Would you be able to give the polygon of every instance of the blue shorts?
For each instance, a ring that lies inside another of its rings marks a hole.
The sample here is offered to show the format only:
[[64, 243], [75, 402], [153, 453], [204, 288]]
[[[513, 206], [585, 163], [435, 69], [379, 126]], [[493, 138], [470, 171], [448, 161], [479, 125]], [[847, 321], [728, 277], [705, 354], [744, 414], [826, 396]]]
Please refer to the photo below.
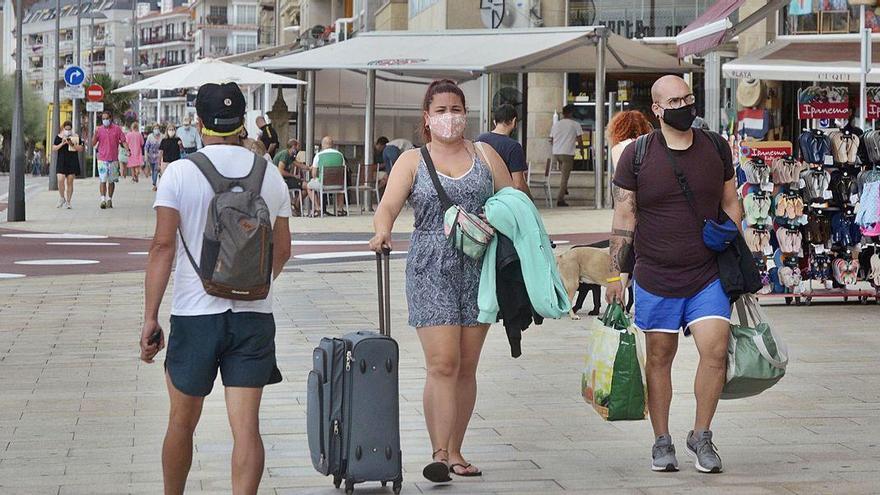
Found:
[[687, 298], [676, 298], [657, 296], [645, 290], [634, 281], [635, 315], [635, 326], [644, 332], [657, 332], [676, 333], [685, 328], [685, 335], [689, 335], [688, 327], [699, 321], [709, 319], [721, 319], [729, 322], [731, 315], [731, 305], [728, 297], [724, 291], [720, 281], [716, 279], [696, 294]]

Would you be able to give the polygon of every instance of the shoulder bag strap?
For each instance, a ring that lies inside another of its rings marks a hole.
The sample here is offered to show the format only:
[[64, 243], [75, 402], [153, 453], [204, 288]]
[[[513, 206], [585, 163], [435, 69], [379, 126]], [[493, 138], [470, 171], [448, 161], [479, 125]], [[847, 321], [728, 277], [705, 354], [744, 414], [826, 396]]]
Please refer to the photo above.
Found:
[[444, 211], [446, 210], [455, 205], [448, 196], [441, 184], [431, 157], [426, 145], [420, 148], [420, 150], [425, 163]]
[[701, 225], [703, 222], [699, 216], [693, 193], [690, 187], [686, 177], [683, 172], [678, 166], [677, 161], [669, 148], [661, 132], [659, 138], [667, 155], [670, 164], [676, 177], [676, 180], [686, 199], [694, 216]]

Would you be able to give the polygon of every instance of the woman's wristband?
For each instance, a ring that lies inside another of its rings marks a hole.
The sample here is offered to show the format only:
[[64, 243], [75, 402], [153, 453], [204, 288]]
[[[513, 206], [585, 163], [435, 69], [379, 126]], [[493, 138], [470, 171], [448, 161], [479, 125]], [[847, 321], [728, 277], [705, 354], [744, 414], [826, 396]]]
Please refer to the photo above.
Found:
[[621, 277], [619, 276], [615, 277], [614, 277], [606, 279], [606, 282], [609, 283], [621, 281]]

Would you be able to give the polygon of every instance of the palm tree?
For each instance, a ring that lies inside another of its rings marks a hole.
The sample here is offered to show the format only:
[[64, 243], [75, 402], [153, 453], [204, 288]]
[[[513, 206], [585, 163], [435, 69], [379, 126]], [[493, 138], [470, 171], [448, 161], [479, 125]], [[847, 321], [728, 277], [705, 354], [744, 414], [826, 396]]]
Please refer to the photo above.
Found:
[[114, 117], [122, 119], [125, 112], [132, 109], [132, 103], [135, 98], [135, 93], [126, 92], [124, 93], [113, 93], [113, 90], [117, 89], [123, 85], [119, 81], [114, 79], [107, 74], [96, 74], [91, 77], [90, 83], [102, 86], [104, 90], [104, 106], [105, 110], [111, 112]]

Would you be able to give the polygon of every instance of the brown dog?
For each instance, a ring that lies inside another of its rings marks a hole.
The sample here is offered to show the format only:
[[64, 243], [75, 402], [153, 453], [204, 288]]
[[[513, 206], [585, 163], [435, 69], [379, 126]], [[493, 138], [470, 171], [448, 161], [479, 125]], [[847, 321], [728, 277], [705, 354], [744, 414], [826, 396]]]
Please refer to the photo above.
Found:
[[[606, 287], [608, 279], [618, 275], [611, 273], [611, 258], [607, 248], [598, 248], [586, 246], [576, 246], [557, 256], [558, 269], [570, 301], [572, 302], [579, 285], [582, 282], [594, 284]], [[570, 315], [571, 319], [576, 320], [581, 318], [571, 310]]]

